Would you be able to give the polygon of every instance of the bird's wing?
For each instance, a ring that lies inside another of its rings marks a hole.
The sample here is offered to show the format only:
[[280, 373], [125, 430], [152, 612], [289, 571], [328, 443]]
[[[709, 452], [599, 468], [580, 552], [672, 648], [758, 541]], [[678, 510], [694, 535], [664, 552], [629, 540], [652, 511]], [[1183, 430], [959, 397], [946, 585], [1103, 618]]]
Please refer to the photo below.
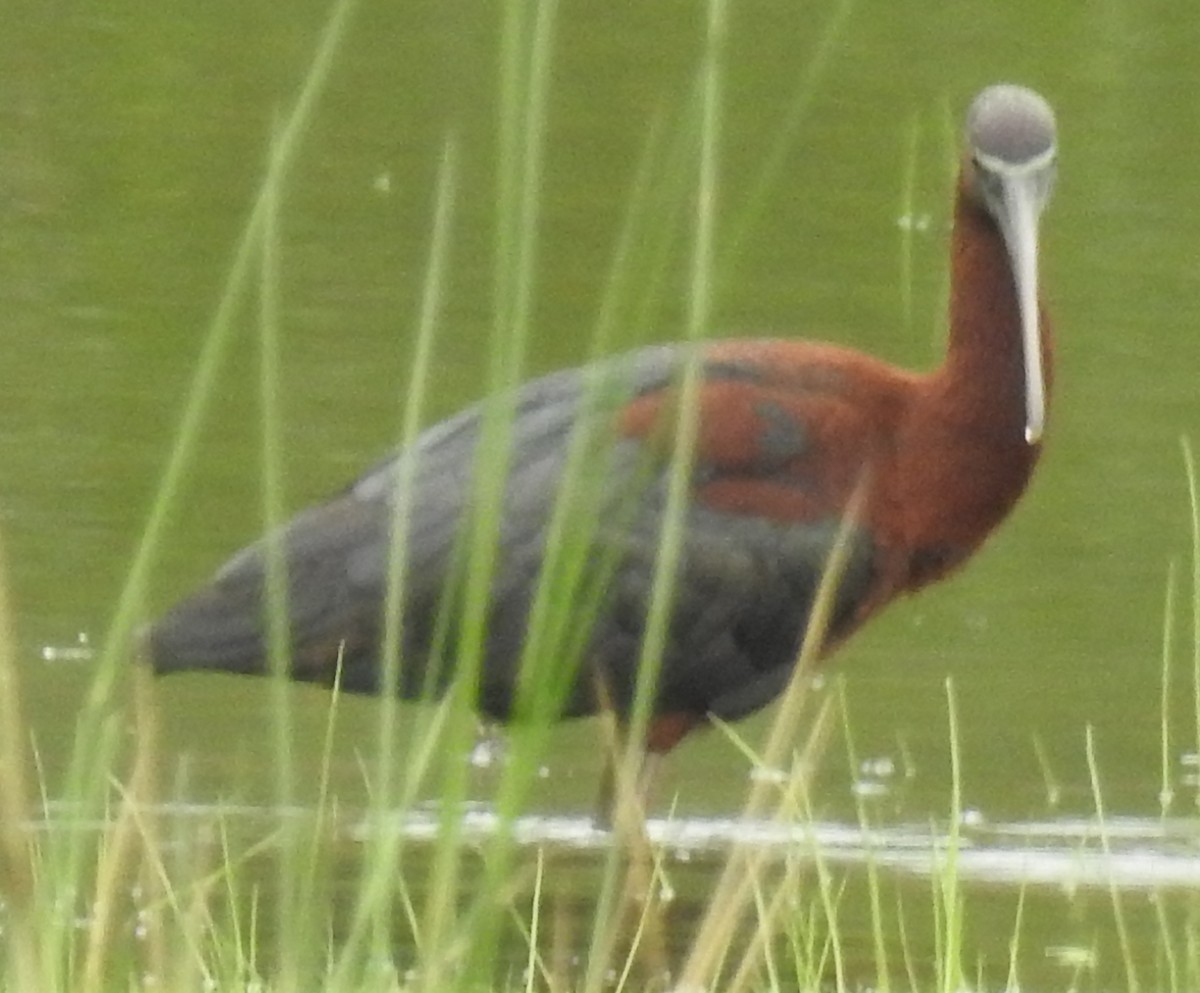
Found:
[[[507, 477], [501, 494], [480, 499], [475, 483], [477, 450], [486, 412], [482, 405], [468, 409], [424, 431], [412, 450], [378, 463], [331, 501], [301, 512], [278, 532], [234, 555], [205, 587], [173, 608], [147, 632], [148, 651], [157, 669], [211, 668], [245, 672], [263, 672], [267, 643], [267, 604], [272, 546], [278, 546], [286, 573], [286, 616], [295, 676], [331, 682], [338, 659], [361, 668], [345, 672], [348, 689], [373, 689], [381, 611], [387, 588], [394, 524], [401, 519], [405, 554], [405, 624], [417, 656], [427, 649], [436, 612], [453, 566], [467, 509], [489, 499], [499, 503], [500, 521], [496, 600], [517, 602], [535, 579], [542, 535], [551, 513], [575, 423], [606, 426], [627, 396], [669, 379], [675, 363], [675, 348], [650, 348], [600, 365], [590, 373], [571, 369], [529, 383], [513, 397]], [[511, 611], [495, 611], [498, 654], [513, 654], [503, 646], [506, 622], [517, 633]], [[598, 429], [591, 445], [612, 434]]]
[[[339, 657], [348, 689], [375, 690], [379, 676], [378, 647], [397, 507], [403, 520], [405, 695], [444, 685], [452, 668], [428, 660], [439, 637], [453, 647], [453, 633], [438, 635], [441, 611], [452, 600], [461, 536], [471, 508], [493, 501], [499, 521], [482, 695], [486, 711], [507, 715], [535, 591], [543, 579], [571, 588], [563, 594], [600, 614], [588, 650], [621, 687], [632, 687], [663, 521], [671, 434], [663, 416], [686, 353], [682, 347], [661, 346], [636, 352], [586, 370], [557, 373], [529, 383], [514, 397], [507, 471], [501, 493], [480, 498], [475, 485], [476, 458], [486, 408], [473, 407], [425, 431], [413, 449], [372, 468], [332, 501], [301, 513], [275, 536], [287, 567], [286, 608], [295, 677], [331, 682]], [[772, 672], [791, 658], [836, 527], [837, 514], [825, 511], [813, 439], [793, 394], [747, 363], [706, 363], [695, 471], [660, 697], [735, 716], [749, 681], [778, 678]], [[150, 632], [150, 652], [158, 669], [211, 668], [260, 673], [264, 666], [270, 538], [235, 555], [203, 589], [168, 613]], [[587, 569], [544, 570], [546, 529], [565, 507], [567, 543], [586, 551]], [[589, 709], [580, 688], [567, 709]], [[845, 594], [848, 603], [858, 594], [859, 582]], [[805, 389], [803, 403], [822, 402]]]
[[348, 581], [348, 569], [356, 554], [376, 541], [386, 541], [386, 522], [373, 506], [345, 494], [327, 503], [304, 511], [275, 534], [237, 553], [218, 570], [211, 582], [175, 606], [146, 632], [146, 642], [151, 661], [159, 672], [205, 667], [235, 672], [258, 673], [266, 671], [272, 546], [277, 544], [282, 578], [281, 593], [292, 650], [307, 663], [328, 666], [327, 680], [333, 680], [339, 653], [351, 654], [363, 633], [360, 626], [361, 605], [357, 601], [354, 585]]
[[[657, 712], [716, 713], [731, 720], [767, 703], [784, 685], [797, 655], [849, 496], [862, 470], [867, 451], [828, 451], [824, 427], [856, 416], [834, 369], [806, 368], [804, 376], [790, 377], [768, 363], [710, 361], [704, 365], [699, 400], [700, 415], [682, 552], [676, 574], [671, 626], [662, 652]], [[626, 548], [613, 585], [613, 606], [600, 627], [596, 646], [615, 686], [632, 686], [666, 507], [664, 475], [642, 495], [636, 529], [621, 540]], [[848, 561], [837, 589], [829, 634], [835, 637], [848, 633], [875, 580], [875, 548], [869, 532], [857, 526], [848, 532]], [[669, 387], [640, 395], [627, 407], [623, 427], [649, 450], [662, 445], [662, 423], [671, 419]], [[870, 438], [869, 430], [839, 431], [842, 438]]]

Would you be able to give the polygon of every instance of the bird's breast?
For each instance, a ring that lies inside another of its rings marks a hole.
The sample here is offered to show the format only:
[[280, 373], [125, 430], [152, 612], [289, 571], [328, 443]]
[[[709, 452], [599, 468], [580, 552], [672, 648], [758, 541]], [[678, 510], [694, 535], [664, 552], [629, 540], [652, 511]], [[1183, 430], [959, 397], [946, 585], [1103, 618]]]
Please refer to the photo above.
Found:
[[913, 591], [953, 572], [977, 550], [1014, 507], [1029, 481], [1038, 455], [1036, 446], [959, 432], [941, 432], [929, 430], [901, 445], [888, 502], [893, 511], [887, 522], [893, 545], [901, 548], [907, 561], [906, 587]]

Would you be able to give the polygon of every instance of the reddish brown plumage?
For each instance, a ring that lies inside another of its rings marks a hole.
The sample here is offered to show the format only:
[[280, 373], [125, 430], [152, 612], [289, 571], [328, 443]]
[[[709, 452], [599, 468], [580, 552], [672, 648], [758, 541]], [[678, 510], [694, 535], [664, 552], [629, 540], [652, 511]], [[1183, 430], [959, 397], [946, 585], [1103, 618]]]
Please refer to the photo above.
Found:
[[[705, 383], [700, 397], [701, 427], [695, 453], [699, 463], [741, 469], [762, 458], [757, 448], [765, 427], [755, 408], [766, 402], [777, 404], [806, 429], [809, 451], [780, 466], [774, 476], [748, 481], [737, 477], [697, 486], [695, 498], [714, 509], [778, 520], [810, 520], [841, 513], [865, 471], [866, 498], [861, 520], [878, 544], [881, 568], [842, 638], [899, 593], [913, 591], [950, 573], [978, 548], [1012, 508], [1026, 486], [1042, 447], [1023, 438], [1024, 375], [1019, 350], [1021, 318], [1013, 291], [1007, 247], [996, 223], [973, 197], [965, 176], [957, 187], [952, 245], [952, 287], [947, 354], [942, 366], [926, 375], [912, 373], [851, 349], [816, 342], [746, 340], [721, 342], [705, 349], [706, 362], [756, 369], [762, 380]], [[629, 437], [651, 438], [665, 419], [673, 396], [661, 390], [631, 403], [622, 417], [622, 429]], [[1041, 317], [1042, 359], [1048, 385], [1052, 383], [1052, 336], [1044, 312]], [[787, 473], [807, 474], [816, 485], [802, 490], [788, 484]]]
[[[698, 355], [686, 346], [653, 347], [607, 362], [598, 378], [619, 395], [595, 404], [579, 371], [560, 373], [530, 383], [518, 393], [510, 471], [501, 500], [501, 537], [477, 697], [481, 711], [504, 720], [522, 713], [519, 666], [549, 526], [574, 427], [595, 423], [607, 445], [591, 459], [596, 521], [581, 519], [597, 560], [611, 562], [611, 575], [595, 565], [601, 596], [577, 659], [551, 657], [565, 675], [555, 717], [592, 713], [598, 678], [619, 714], [630, 713], [662, 521], [679, 377], [689, 355], [699, 365], [699, 427], [671, 620], [654, 686], [647, 748], [665, 752], [711, 714], [732, 720], [765, 705], [787, 682], [838, 523], [856, 487], [865, 486], [865, 503], [837, 595], [825, 650], [840, 642], [890, 600], [949, 574], [974, 552], [1018, 501], [1039, 456], [1052, 349], [1036, 286], [1036, 219], [1050, 192], [1055, 156], [1054, 117], [1043, 100], [1029, 91], [1003, 85], [983, 91], [968, 116], [968, 147], [955, 200], [948, 341], [945, 362], [930, 374], [913, 374], [842, 346], [785, 340], [734, 340], [704, 345]], [[288, 617], [295, 678], [329, 683], [340, 659], [345, 689], [377, 693], [382, 687], [380, 647], [397, 466], [413, 468], [412, 511], [405, 542], [409, 563], [399, 694], [408, 698], [443, 691], [456, 672], [455, 639], [437, 642], [437, 615], [452, 584], [454, 543], [467, 514], [480, 411], [473, 408], [425, 432], [414, 449], [376, 467], [333, 501], [299, 515], [281, 535], [288, 566]], [[210, 585], [172, 610], [146, 633], [148, 653], [159, 671], [193, 668], [264, 672], [264, 554], [257, 545], [233, 558]], [[591, 571], [572, 580], [584, 591], [597, 576]]]

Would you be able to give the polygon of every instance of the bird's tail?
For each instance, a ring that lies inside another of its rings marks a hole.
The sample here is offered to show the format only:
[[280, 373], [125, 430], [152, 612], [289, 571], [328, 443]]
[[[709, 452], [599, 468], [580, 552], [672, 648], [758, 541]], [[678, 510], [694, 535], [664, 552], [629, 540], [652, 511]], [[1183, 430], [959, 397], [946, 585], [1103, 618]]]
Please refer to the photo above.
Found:
[[139, 639], [140, 653], [156, 673], [163, 674], [180, 671], [202, 669], [261, 675], [266, 671], [266, 643], [264, 619], [258, 597], [232, 597], [217, 588], [210, 587], [181, 602], [155, 623], [143, 629]]

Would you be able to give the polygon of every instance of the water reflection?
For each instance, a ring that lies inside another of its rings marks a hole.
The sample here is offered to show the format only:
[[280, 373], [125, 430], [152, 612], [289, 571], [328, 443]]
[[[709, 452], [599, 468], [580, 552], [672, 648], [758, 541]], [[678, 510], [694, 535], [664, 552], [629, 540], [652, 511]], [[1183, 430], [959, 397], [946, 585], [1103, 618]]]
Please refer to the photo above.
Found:
[[[924, 878], [949, 873], [965, 882], [1052, 886], [1069, 892], [1085, 886], [1157, 890], [1200, 886], [1200, 818], [1119, 818], [1103, 822], [1083, 817], [987, 824], [981, 817], [966, 818], [953, 830], [917, 823], [872, 827], [833, 821], [805, 823], [723, 817], [652, 817], [645, 822], [646, 836], [668, 861], [717, 870], [735, 845], [752, 846], [768, 857], [812, 859], [830, 866], [883, 868]], [[585, 858], [612, 848], [615, 834], [584, 815], [535, 815], [517, 817], [511, 831], [518, 846]], [[156, 806], [155, 813], [165, 820], [192, 824], [217, 823], [234, 834], [273, 830], [282, 822], [313, 818], [312, 808], [176, 802]], [[446, 824], [440, 805], [433, 803], [382, 818], [340, 817], [333, 842], [352, 849], [374, 840], [382, 833], [417, 844], [436, 844]], [[477, 848], [500, 834], [501, 819], [485, 804], [467, 804], [462, 813], [459, 832], [463, 843]], [[69, 804], [50, 802], [45, 817], [28, 825], [35, 832], [50, 832], [64, 827], [100, 831], [113, 827], [110, 822], [93, 818], [81, 823]]]
[[[953, 833], [917, 823], [877, 828], [834, 822], [804, 824], [734, 818], [650, 818], [645, 825], [648, 839], [670, 859], [717, 866], [734, 845], [749, 845], [783, 857], [805, 854], [830, 864], [850, 866], [871, 864], [925, 877], [946, 872], [952, 857], [953, 870], [962, 881], [1019, 883], [1058, 886], [1069, 890], [1083, 886], [1118, 886], [1126, 889], [1200, 886], [1200, 823], [1193, 819], [1163, 820], [1125, 818], [1103, 823], [1088, 818], [987, 824], [978, 817], [968, 818]], [[517, 818], [512, 832], [519, 845], [588, 851], [608, 849], [614, 837], [587, 817], [533, 815]], [[396, 832], [411, 840], [435, 842], [445, 822], [436, 804], [378, 823], [362, 822], [349, 830], [348, 838], [362, 843], [379, 831]], [[501, 823], [495, 812], [482, 806], [464, 811], [462, 826], [464, 840], [478, 844], [496, 835]]]
[[[1174, 931], [1194, 918], [1200, 883], [1200, 824], [1196, 819], [1074, 818], [987, 823], [982, 817], [965, 819], [951, 828], [910, 822], [879, 827], [829, 820], [805, 824], [723, 817], [653, 817], [645, 825], [657, 857], [654, 885], [663, 909], [664, 954], [671, 963], [685, 962], [713, 900], [714, 884], [732, 851], [749, 848], [762, 857], [752, 870], [765, 895], [782, 886], [790, 902], [773, 924], [782, 941], [816, 940], [836, 929], [846, 978], [874, 986], [901, 961], [921, 974], [937, 972], [944, 913], [966, 913], [981, 962], [1008, 963], [1023, 929], [1022, 989], [1074, 989], [1085, 972], [1104, 988], [1120, 988], [1122, 962], [1102, 952], [1116, 947], [1115, 919], [1145, 948], [1175, 940]], [[155, 862], [171, 876], [171, 890], [213, 900], [216, 919], [243, 912], [237, 892], [272, 903], [289, 870], [288, 845], [321, 839], [318, 895], [312, 905], [337, 946], [355, 919], [375, 841], [401, 842], [399, 901], [411, 901], [410, 910], [436, 898], [431, 875], [447, 812], [435, 803], [378, 818], [347, 810], [324, 815], [310, 807], [172, 802], [145, 808], [138, 820], [158, 819]], [[514, 919], [547, 913], [547, 954], [560, 959], [560, 974], [573, 975], [587, 968], [606, 864], [616, 840], [585, 816], [526, 815], [511, 824], [518, 850], [508, 895]], [[472, 905], [490, 841], [500, 839], [503, 824], [490, 806], [467, 804], [457, 824], [466, 870], [458, 880], [461, 907]], [[114, 820], [84, 820], [71, 805], [51, 803], [30, 829], [43, 834], [59, 831], [111, 832]], [[418, 934], [397, 918], [390, 965], [402, 973], [422, 968]], [[133, 929], [162, 910], [132, 881]], [[513, 935], [500, 964], [517, 970], [528, 965], [524, 932]], [[762, 907], [747, 907], [739, 926], [749, 943], [761, 921]], [[260, 924], [259, 943], [270, 950], [272, 918]], [[226, 897], [211, 883], [228, 873], [232, 879]], [[83, 908], [76, 926], [86, 930], [91, 920]], [[991, 978], [973, 988], [1001, 990]], [[870, 893], [883, 896], [873, 912]]]

